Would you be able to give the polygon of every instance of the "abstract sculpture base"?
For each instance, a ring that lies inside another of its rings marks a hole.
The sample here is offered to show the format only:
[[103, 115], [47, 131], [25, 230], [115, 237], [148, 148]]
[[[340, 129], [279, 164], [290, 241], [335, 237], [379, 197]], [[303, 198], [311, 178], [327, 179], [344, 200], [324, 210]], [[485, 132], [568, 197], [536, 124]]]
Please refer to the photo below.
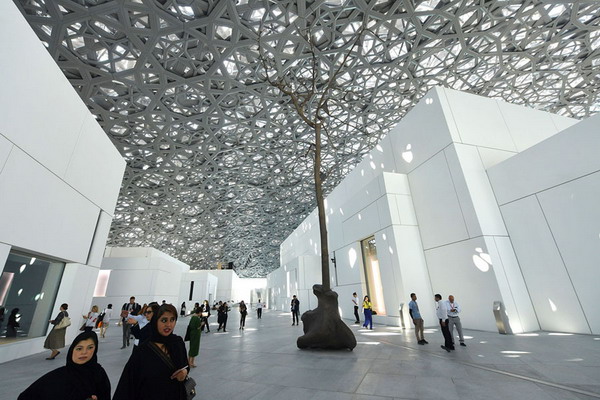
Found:
[[313, 348], [330, 349], [347, 349], [352, 350], [357, 344], [356, 339], [352, 331], [340, 318], [338, 307], [338, 294], [330, 289], [325, 291], [322, 285], [313, 285], [313, 293], [318, 297], [318, 305], [316, 309], [305, 312], [301, 318], [303, 325], [304, 335], [297, 339], [297, 346], [301, 349]]

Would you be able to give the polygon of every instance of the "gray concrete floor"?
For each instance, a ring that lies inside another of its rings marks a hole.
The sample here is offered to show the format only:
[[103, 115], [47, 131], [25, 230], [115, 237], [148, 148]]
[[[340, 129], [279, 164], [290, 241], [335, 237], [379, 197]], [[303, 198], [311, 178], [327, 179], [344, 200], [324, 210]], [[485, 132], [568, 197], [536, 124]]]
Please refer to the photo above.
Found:
[[[191, 373], [198, 383], [199, 399], [219, 400], [278, 399], [293, 400], [408, 399], [463, 400], [478, 399], [541, 399], [587, 399], [600, 398], [600, 337], [540, 332], [532, 334], [508, 336], [478, 331], [467, 331], [467, 347], [457, 347], [455, 352], [447, 353], [439, 347], [443, 342], [441, 332], [429, 328], [425, 334], [430, 345], [418, 346], [412, 330], [404, 331], [397, 327], [375, 326], [373, 332], [353, 325], [359, 345], [352, 351], [309, 351], [296, 349], [295, 340], [302, 332], [301, 326], [291, 326], [291, 314], [266, 310], [259, 321], [251, 311], [244, 332], [238, 330], [237, 312], [230, 313], [228, 333], [216, 333], [216, 326], [211, 327], [211, 333], [202, 335], [200, 356], [196, 360], [197, 367]], [[36, 378], [65, 363], [66, 348], [55, 361], [46, 361], [49, 351], [0, 365], [0, 399], [13, 399]], [[131, 349], [121, 350], [121, 328], [113, 325], [99, 345], [99, 360], [109, 374], [114, 390]], [[182, 335], [189, 319], [185, 318], [179, 321], [176, 332]]]

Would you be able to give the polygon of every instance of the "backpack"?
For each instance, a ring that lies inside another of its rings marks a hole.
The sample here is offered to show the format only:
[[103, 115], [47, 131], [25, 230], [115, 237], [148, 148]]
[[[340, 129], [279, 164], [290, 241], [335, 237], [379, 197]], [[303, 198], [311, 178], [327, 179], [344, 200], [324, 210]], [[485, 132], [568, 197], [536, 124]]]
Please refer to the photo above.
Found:
[[103, 321], [104, 315], [105, 317], [105, 312], [103, 312], [99, 314], [97, 318], [97, 322], [99, 322]]

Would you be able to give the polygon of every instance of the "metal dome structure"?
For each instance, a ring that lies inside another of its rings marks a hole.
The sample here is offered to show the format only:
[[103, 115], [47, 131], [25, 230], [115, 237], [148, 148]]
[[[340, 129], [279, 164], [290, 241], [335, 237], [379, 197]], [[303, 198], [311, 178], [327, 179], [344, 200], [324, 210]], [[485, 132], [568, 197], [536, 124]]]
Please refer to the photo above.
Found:
[[152, 246], [199, 269], [214, 268], [217, 262], [233, 262], [240, 276], [261, 277], [279, 266], [279, 244], [315, 207], [312, 177], [312, 160], [307, 155], [307, 129], [284, 97], [264, 80], [264, 69], [258, 59], [259, 34], [282, 70], [306, 61], [309, 50], [301, 38], [300, 30], [309, 28], [317, 46], [330, 49], [326, 56], [331, 61], [336, 59], [335, 48], [342, 52], [363, 23], [369, 32], [354, 52], [344, 82], [355, 93], [346, 110], [332, 116], [340, 121], [330, 133], [322, 159], [327, 169], [326, 190], [332, 189], [432, 86], [440, 85], [578, 118], [600, 111], [600, 2], [576, 2], [491, 0], [430, 0], [424, 1], [368, 0], [290, 1], [224, 0], [15, 0], [26, 19], [127, 162], [127, 166], [108, 242], [116, 246]]

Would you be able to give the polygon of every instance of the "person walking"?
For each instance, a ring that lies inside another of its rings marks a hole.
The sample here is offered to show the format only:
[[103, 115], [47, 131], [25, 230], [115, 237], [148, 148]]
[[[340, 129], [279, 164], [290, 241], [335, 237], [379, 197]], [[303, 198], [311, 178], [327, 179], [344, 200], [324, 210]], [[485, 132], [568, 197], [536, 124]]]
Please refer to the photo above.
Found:
[[436, 315], [439, 321], [440, 327], [445, 341], [444, 345], [440, 346], [448, 352], [454, 350], [454, 346], [452, 342], [452, 338], [448, 329], [448, 316], [447, 309], [445, 304], [442, 300], [442, 296], [439, 294], [435, 294], [434, 299], [436, 302]]
[[48, 321], [54, 326], [46, 338], [43, 347], [51, 350], [51, 355], [45, 360], [54, 360], [60, 352], [58, 349], [61, 349], [65, 347], [66, 325], [63, 329], [59, 327], [65, 324], [61, 323], [64, 317], [68, 318], [68, 304], [64, 303], [60, 306], [58, 315], [52, 320]]
[[293, 321], [292, 326], [300, 324], [299, 323], [299, 305], [300, 303], [296, 295], [293, 295], [293, 297], [291, 301], [291, 309], [292, 317]]
[[139, 304], [135, 302], [135, 297], [131, 296], [128, 303], [123, 304], [120, 315], [122, 324], [123, 334], [123, 342], [121, 350], [130, 345], [130, 333], [131, 325], [127, 321], [129, 314], [137, 315], [140, 312], [141, 308]]
[[219, 331], [223, 328], [223, 332], [227, 332], [226, 330], [226, 326], [228, 318], [228, 313], [230, 309], [226, 300], [219, 306], [218, 311], [218, 318], [219, 326], [217, 331]]
[[101, 324], [99, 325], [100, 329], [100, 336], [101, 338], [105, 338], [106, 332], [108, 330], [112, 316], [112, 304], [108, 304], [107, 306], [100, 315], [99, 318], [102, 316]]
[[240, 325], [239, 329], [244, 331], [246, 317], [248, 312], [247, 311], [247, 307], [243, 300], [242, 300], [239, 305], [240, 319]]
[[257, 319], [261, 319], [262, 315], [263, 303], [262, 305], [261, 299], [258, 299], [258, 302], [256, 306], [257, 315]]
[[417, 343], [420, 345], [424, 345], [429, 343], [424, 339], [424, 322], [420, 313], [419, 308], [417, 302], [417, 297], [415, 293], [410, 293], [411, 299], [409, 303], [409, 313], [415, 327], [415, 335], [417, 339]]
[[187, 303], [183, 302], [180, 308], [180, 316], [184, 317], [186, 314], [186, 304]]
[[359, 313], [359, 309], [357, 293], [355, 291], [353, 294], [352, 300], [354, 313], [355, 319], [355, 324], [359, 324], [360, 322]]
[[202, 329], [201, 316], [198, 308], [196, 313], [192, 314], [188, 327], [190, 347], [188, 353], [188, 365], [193, 368], [196, 367], [195, 361], [195, 357], [199, 354], [199, 348], [201, 337]]
[[464, 338], [461, 321], [458, 314], [462, 311], [459, 305], [455, 300], [453, 295], [449, 295], [448, 299], [445, 303], [447, 309], [449, 325], [448, 323], [448, 329], [454, 346], [454, 335], [453, 333], [455, 325], [459, 336], [459, 340], [460, 346], [466, 347], [464, 340]]
[[208, 320], [211, 314], [210, 311], [210, 306], [208, 300], [204, 300], [203, 304], [198, 308], [201, 318], [201, 331], [203, 331], [205, 327], [206, 329], [206, 333], [210, 332], [209, 324]]
[[363, 310], [365, 317], [365, 321], [363, 325], [363, 327], [373, 330], [372, 311], [372, 304], [370, 300], [369, 296], [364, 296], [363, 303], [362, 308], [363, 306]]
[[18, 400], [79, 400], [83, 399], [110, 400], [111, 396], [111, 388], [110, 381], [105, 370], [97, 361], [98, 345], [98, 337], [94, 331], [84, 331], [75, 338], [69, 349], [65, 366], [56, 369], [44, 375], [33, 383], [18, 396]]
[[93, 305], [91, 311], [86, 315], [82, 315], [84, 316], [82, 317], [86, 319], [84, 326], [84, 330], [87, 331], [91, 331], [95, 328], [96, 324], [99, 314], [98, 312], [99, 310], [97, 305]]

